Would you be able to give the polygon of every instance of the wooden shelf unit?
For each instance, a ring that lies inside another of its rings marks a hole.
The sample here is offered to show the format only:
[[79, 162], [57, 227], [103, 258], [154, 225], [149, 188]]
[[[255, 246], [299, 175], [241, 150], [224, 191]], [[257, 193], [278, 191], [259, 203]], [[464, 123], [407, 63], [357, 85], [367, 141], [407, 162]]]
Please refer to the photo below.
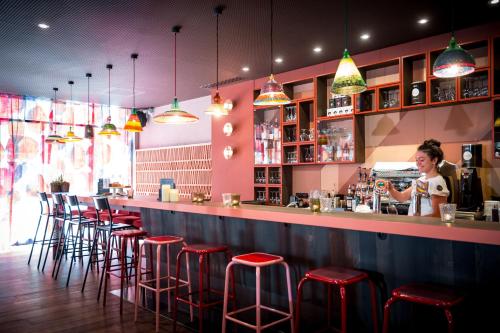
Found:
[[[291, 168], [280, 165], [267, 165], [263, 166], [254, 166], [254, 200], [263, 202], [267, 204], [282, 205], [286, 205], [288, 204], [291, 187]], [[276, 202], [276, 198], [280, 198], [280, 203]]]
[[493, 158], [496, 159], [500, 159], [500, 98], [496, 98], [492, 100], [492, 130]]

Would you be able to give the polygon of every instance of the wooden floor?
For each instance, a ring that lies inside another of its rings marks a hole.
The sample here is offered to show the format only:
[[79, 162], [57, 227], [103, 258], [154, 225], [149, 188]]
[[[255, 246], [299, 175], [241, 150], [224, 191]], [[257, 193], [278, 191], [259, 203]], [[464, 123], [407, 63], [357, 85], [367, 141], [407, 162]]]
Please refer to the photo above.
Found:
[[[21, 247], [9, 253], [0, 253], [0, 332], [10, 332], [17, 333], [28, 332], [32, 333], [47, 332], [155, 332], [154, 314], [140, 309], [138, 323], [134, 323], [134, 308], [132, 303], [124, 302], [123, 316], [119, 314], [119, 298], [109, 293], [106, 308], [97, 302], [97, 282], [98, 278], [95, 272], [89, 275], [85, 292], [81, 293], [81, 283], [83, 279], [84, 271], [80, 266], [73, 271], [70, 286], [65, 288], [67, 267], [61, 266], [61, 274], [56, 282], [51, 276], [53, 262], [49, 259], [44, 273], [36, 269], [36, 261], [38, 257], [34, 256], [32, 263], [28, 267], [27, 262], [29, 247]], [[168, 319], [162, 319], [160, 325], [161, 332], [172, 332], [172, 322]], [[119, 286], [119, 281], [112, 281], [112, 288]], [[181, 327], [176, 332], [184, 333], [189, 331]]]

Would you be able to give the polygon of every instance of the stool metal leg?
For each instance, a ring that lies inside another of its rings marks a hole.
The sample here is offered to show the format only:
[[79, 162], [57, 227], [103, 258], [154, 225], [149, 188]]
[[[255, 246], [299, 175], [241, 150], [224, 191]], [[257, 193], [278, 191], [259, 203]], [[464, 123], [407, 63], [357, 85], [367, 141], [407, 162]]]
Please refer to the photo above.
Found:
[[391, 306], [397, 299], [393, 297], [392, 297], [385, 303], [384, 308], [384, 314], [383, 329], [383, 333], [387, 333], [389, 332], [390, 318], [390, 308]]
[[199, 302], [198, 313], [199, 329], [198, 329], [200, 333], [202, 333], [203, 325], [203, 286], [204, 266], [205, 256], [206, 255], [202, 254], [199, 257]]
[[372, 314], [372, 318], [374, 330], [374, 333], [378, 333], [379, 329], [378, 320], [377, 307], [377, 303], [376, 290], [374, 282], [370, 279], [368, 279], [368, 283], [370, 288], [371, 299], [371, 303], [372, 311], [371, 309]]
[[187, 273], [188, 291], [189, 295], [188, 297], [190, 304], [190, 321], [192, 322], [194, 321], [194, 317], [192, 301], [192, 290], [190, 273], [189, 254], [190, 253], [186, 252], [186, 267]]
[[298, 285], [297, 292], [296, 312], [295, 321], [295, 332], [299, 332], [300, 328], [300, 309], [302, 298], [302, 289], [304, 284], [308, 281], [308, 277], [303, 277], [300, 281]]
[[343, 333], [347, 333], [347, 313], [346, 294], [346, 290], [344, 285], [340, 286], [341, 309], [341, 332]]
[[448, 333], [453, 333], [454, 329], [454, 323], [452, 314], [449, 308], [445, 308], [444, 310], [446, 317], [448, 325]]
[[44, 230], [42, 242], [40, 253], [37, 265], [37, 269], [41, 268], [40, 267], [41, 259], [43, 256], [43, 249], [46, 242], [46, 237], [49, 223], [51, 215], [49, 214], [48, 213], [47, 217]]
[[[135, 295], [134, 316], [134, 322], [138, 321], [137, 320], [138, 314], [138, 306], [140, 299], [140, 288], [139, 283], [143, 282], [142, 281], [142, 252], [144, 248], [144, 244], [143, 242], [140, 246], [139, 253], [138, 258], [139, 256], [138, 267], [138, 279], [136, 279], [135, 290]], [[158, 327], [157, 330], [158, 332]]]
[[285, 267], [286, 272], [287, 286], [288, 294], [289, 312], [291, 328], [291, 333], [295, 333], [295, 330], [293, 316], [293, 304], [292, 293], [291, 284], [290, 271], [289, 267], [287, 263], [283, 261], [283, 262], [280, 263]]
[[40, 214], [39, 219], [37, 225], [36, 231], [33, 239], [33, 243], [31, 249], [28, 261], [28, 265], [29, 265], [31, 260], [34, 247], [37, 241], [37, 236], [40, 225], [42, 218], [42, 214]]
[[261, 331], [261, 297], [260, 299], [261, 293], [261, 286], [260, 271], [260, 267], [257, 266], [256, 269], [256, 333], [260, 333]]
[[[171, 277], [170, 260], [170, 245], [168, 244], [166, 245], [167, 257], [167, 277], [168, 275], [167, 282], [167, 288], [168, 286], [167, 295], [167, 309], [170, 314], [171, 311], [171, 291], [170, 286], [171, 288], [171, 282], [170, 275]], [[160, 273], [160, 269], [159, 262], [157, 259], [157, 266], [158, 264], [157, 270], [157, 274], [159, 275]], [[157, 279], [158, 283], [160, 283], [159, 277]], [[157, 247], [161, 249], [161, 245]], [[159, 286], [156, 287], [159, 288]], [[159, 254], [159, 249], [158, 252]]]
[[224, 292], [223, 313], [222, 329], [222, 333], [226, 333], [227, 317], [227, 311], [229, 292], [229, 282], [230, 272], [232, 271], [232, 267], [234, 264], [234, 262], [230, 261], [226, 268], [225, 281]]
[[[161, 250], [162, 246], [158, 244], [157, 249], [156, 272], [156, 288], [155, 295], [156, 293], [155, 306], [156, 328], [156, 332], [160, 331], [159, 330], [159, 323], [160, 317], [159, 319], [160, 309], [160, 289], [161, 279], [160, 281], [161, 273]], [[170, 290], [168, 290], [168, 308], [170, 311]], [[170, 270], [171, 269], [167, 268], [169, 278], [168, 279], [169, 287], [170, 285]], [[169, 260], [168, 253], [169, 245], [167, 245], [167, 261], [169, 264]]]

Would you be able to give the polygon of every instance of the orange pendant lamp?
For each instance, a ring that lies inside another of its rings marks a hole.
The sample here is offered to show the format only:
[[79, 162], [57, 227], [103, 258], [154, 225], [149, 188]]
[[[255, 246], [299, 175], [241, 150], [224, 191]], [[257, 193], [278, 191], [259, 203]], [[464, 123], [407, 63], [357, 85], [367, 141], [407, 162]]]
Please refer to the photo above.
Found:
[[117, 131], [117, 130], [116, 126], [111, 122], [111, 114], [110, 116], [111, 107], [110, 94], [111, 86], [110, 81], [111, 83], [111, 69], [114, 67], [110, 64], [109, 63], [106, 67], [108, 70], [108, 116], [106, 120], [106, 122], [103, 126], [102, 130], [97, 134], [101, 135], [112, 136], [117, 136], [121, 134]]
[[[70, 128], [66, 134], [63, 138], [58, 141], [62, 143], [78, 142], [82, 140], [82, 138], [75, 135], [73, 131], [74, 121], [73, 122], [73, 126], [70, 126]], [[72, 112], [74, 111], [72, 107], [73, 96], [72, 91], [74, 81], [67, 81], [70, 86], [70, 107]], [[74, 114], [73, 112], [73, 116], [74, 118]]]
[[271, 56], [270, 60], [271, 68], [271, 73], [269, 79], [262, 87], [259, 96], [255, 100], [253, 104], [256, 106], [272, 106], [288, 104], [290, 103], [290, 99], [284, 92], [282, 85], [277, 82], [274, 77], [273, 70], [273, 7], [273, 2], [274, 1], [270, 0], [270, 8], [271, 6], [270, 15], [270, 42]]
[[218, 117], [219, 116], [228, 115], [228, 110], [224, 107], [224, 103], [221, 98], [219, 94], [219, 75], [218, 77], [219, 68], [219, 16], [222, 12], [224, 8], [223, 6], [217, 6], [214, 10], [216, 17], [216, 92], [212, 100], [212, 104], [208, 107], [205, 113], [209, 115]]
[[143, 130], [140, 120], [137, 114], [137, 111], [135, 105], [135, 62], [138, 58], [138, 54], [134, 52], [131, 56], [131, 57], [133, 61], [133, 107], [131, 111], [131, 113], [124, 127], [124, 130], [130, 132], [142, 132]]
[[55, 87], [53, 89], [54, 93], [53, 108], [53, 113], [52, 115], [53, 119], [49, 119], [49, 127], [51, 131], [51, 134], [49, 134], [46, 139], [45, 137], [45, 142], [49, 144], [56, 143], [64, 143], [59, 141], [59, 140], [63, 138], [61, 136], [57, 134], [57, 130], [55, 129], [54, 120], [55, 118], [56, 120], [57, 99], [57, 93], [58, 89], [59, 88]]
[[174, 34], [174, 98], [170, 108], [171, 109], [164, 112], [153, 117], [154, 123], [165, 124], [180, 124], [193, 123], [198, 121], [200, 119], [198, 117], [188, 112], [181, 109], [177, 98], [176, 87], [176, 35], [180, 32], [181, 26], [175, 26], [171, 29]]

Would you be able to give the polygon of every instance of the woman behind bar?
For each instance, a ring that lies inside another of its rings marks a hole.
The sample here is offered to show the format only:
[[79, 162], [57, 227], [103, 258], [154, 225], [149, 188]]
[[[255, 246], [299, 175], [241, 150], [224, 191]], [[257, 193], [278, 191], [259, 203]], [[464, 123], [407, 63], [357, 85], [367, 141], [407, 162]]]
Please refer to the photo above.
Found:
[[[428, 139], [418, 147], [416, 155], [416, 164], [422, 176], [416, 180], [412, 180], [412, 186], [401, 192], [397, 191], [391, 183], [387, 181], [388, 192], [393, 198], [401, 202], [413, 199], [417, 192], [422, 195], [421, 202], [421, 216], [431, 216], [440, 217], [439, 203], [446, 203], [449, 192], [444, 179], [439, 172], [438, 166], [444, 158], [444, 153], [440, 147], [441, 143], [434, 139]], [[414, 200], [411, 200], [408, 215], [413, 215], [414, 207]]]

